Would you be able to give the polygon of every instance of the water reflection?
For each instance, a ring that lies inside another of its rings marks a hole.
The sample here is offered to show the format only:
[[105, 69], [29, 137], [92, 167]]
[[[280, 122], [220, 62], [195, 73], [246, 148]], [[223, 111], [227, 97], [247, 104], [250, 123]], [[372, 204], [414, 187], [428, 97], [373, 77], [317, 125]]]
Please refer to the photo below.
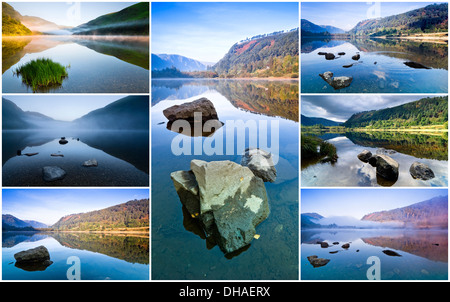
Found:
[[[400, 92], [413, 93], [426, 92], [430, 93], [447, 92], [448, 87], [448, 48], [446, 44], [390, 39], [345, 39], [337, 40], [329, 39], [303, 38], [301, 47], [302, 55], [302, 92], [307, 93], [339, 92], [374, 93], [385, 93]], [[343, 76], [354, 77], [350, 86], [339, 90], [335, 90], [324, 82], [317, 74], [330, 71], [336, 76]], [[324, 56], [317, 55], [320, 52], [327, 52], [335, 54], [345, 53], [345, 55], [338, 56], [333, 60], [325, 60]], [[403, 63], [412, 61], [423, 65], [431, 69], [412, 69]], [[357, 62], [351, 58], [356, 53], [360, 53], [360, 58]]]

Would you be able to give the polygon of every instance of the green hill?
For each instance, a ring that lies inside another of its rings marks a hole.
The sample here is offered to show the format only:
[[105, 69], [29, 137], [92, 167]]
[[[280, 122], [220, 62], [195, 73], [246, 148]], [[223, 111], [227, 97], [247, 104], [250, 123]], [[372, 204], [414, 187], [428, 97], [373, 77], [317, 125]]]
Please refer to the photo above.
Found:
[[448, 121], [448, 97], [444, 96], [432, 97], [423, 98], [417, 101], [412, 102], [394, 107], [378, 110], [367, 111], [354, 114], [342, 125], [349, 128], [363, 127], [380, 128], [417, 126], [438, 125], [442, 125]]
[[149, 199], [143, 199], [141, 200], [133, 200], [117, 205], [109, 207], [104, 209], [85, 213], [73, 214], [63, 217], [51, 227], [56, 230], [67, 231], [89, 231], [87, 230], [98, 231], [103, 230], [106, 228], [126, 228], [149, 227]]
[[409, 11], [405, 13], [399, 14], [378, 19], [365, 20], [360, 22], [351, 30], [347, 33], [354, 35], [366, 35], [379, 36], [418, 33], [444, 32], [448, 30], [448, 3], [444, 3], [440, 4], [432, 4], [425, 7]]
[[149, 35], [149, 2], [140, 2], [117, 12], [104, 15], [72, 29], [72, 32], [77, 35]]
[[21, 23], [20, 19], [22, 16], [10, 5], [2, 1], [2, 35], [7, 36], [16, 36], [31, 35], [32, 31]]
[[233, 78], [236, 77], [284, 77], [297, 78], [299, 70], [299, 51], [298, 47], [299, 39], [299, 32], [297, 28], [288, 32], [277, 32], [265, 35], [257, 36], [235, 44], [231, 48], [228, 52], [212, 69], [218, 73], [219, 77]]

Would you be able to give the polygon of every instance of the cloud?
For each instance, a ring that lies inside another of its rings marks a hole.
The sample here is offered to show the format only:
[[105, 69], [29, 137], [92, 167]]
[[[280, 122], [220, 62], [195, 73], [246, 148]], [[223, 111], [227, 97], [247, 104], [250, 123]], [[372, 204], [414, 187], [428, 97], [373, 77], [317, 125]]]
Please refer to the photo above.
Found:
[[347, 216], [332, 216], [328, 217], [324, 217], [316, 222], [321, 225], [326, 226], [334, 224], [340, 227], [346, 227], [367, 228], [394, 228], [403, 227], [403, 224], [399, 222], [379, 222], [371, 221], [359, 220], [353, 217]]

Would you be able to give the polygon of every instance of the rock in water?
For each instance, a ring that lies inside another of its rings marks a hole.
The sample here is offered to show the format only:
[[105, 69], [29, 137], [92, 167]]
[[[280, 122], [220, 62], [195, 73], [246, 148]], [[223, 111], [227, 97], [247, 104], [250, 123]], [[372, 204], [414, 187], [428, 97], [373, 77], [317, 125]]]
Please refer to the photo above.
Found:
[[44, 181], [54, 181], [63, 179], [66, 175], [66, 172], [61, 168], [57, 166], [44, 166], [42, 172], [43, 170], [43, 177]]
[[401, 255], [394, 251], [390, 250], [383, 250], [382, 252], [389, 256], [394, 256], [401, 257]]
[[179, 105], [175, 105], [168, 108], [163, 111], [164, 116], [170, 121], [172, 122], [179, 119], [185, 120], [190, 122], [194, 122], [194, 113], [201, 113], [202, 121], [205, 122], [212, 119], [218, 119], [218, 115], [212, 102], [206, 98], [200, 98], [200, 99], [190, 102]]
[[358, 60], [360, 59], [360, 54], [355, 54], [357, 55], [353, 55], [352, 58], [352, 59], [357, 61]]
[[98, 161], [97, 163], [96, 159], [91, 159], [89, 160], [88, 160], [84, 162], [83, 163], [82, 165], [86, 167], [94, 167], [98, 166]]
[[357, 155], [358, 159], [359, 159], [364, 162], [368, 162], [371, 157], [372, 157], [372, 153], [371, 152], [367, 150], [363, 150], [360, 154]]
[[419, 69], [430, 69], [432, 68], [423, 65], [423, 64], [411, 61], [407, 62], [404, 62], [405, 65], [412, 68]]
[[69, 142], [63, 137], [59, 140], [59, 144], [66, 144]]
[[411, 175], [414, 179], [428, 180], [434, 178], [435, 176], [433, 171], [425, 164], [416, 161], [411, 165], [409, 170]]
[[50, 259], [50, 255], [46, 247], [40, 245], [39, 247], [19, 252], [13, 255], [16, 260], [15, 266], [22, 269], [26, 271], [43, 271], [49, 266], [53, 263]]
[[247, 148], [245, 151], [243, 156], [241, 160], [241, 166], [247, 166], [256, 176], [261, 178], [265, 182], [273, 182], [276, 180], [277, 174], [272, 158], [272, 154], [265, 151], [261, 149], [255, 148]]
[[230, 253], [246, 246], [252, 241], [256, 232], [255, 227], [269, 216], [269, 208], [267, 195], [263, 180], [255, 176], [249, 168], [230, 161], [219, 161], [207, 162], [199, 160], [191, 160], [191, 171], [178, 171], [171, 174], [174, 185], [180, 198], [192, 216], [199, 219], [203, 225], [207, 234], [213, 236], [218, 245], [224, 253]]
[[352, 77], [343, 76], [337, 77], [333, 77], [333, 73], [329, 71], [326, 72], [318, 75], [323, 79], [331, 86], [336, 90], [344, 88], [349, 86], [351, 83], [353, 79]]
[[336, 56], [332, 53], [326, 53], [325, 55], [325, 59], [328, 60], [333, 60], [335, 57]]
[[307, 258], [311, 265], [313, 265], [314, 268], [323, 266], [327, 264], [330, 260], [331, 259], [320, 258], [319, 259], [317, 255], [311, 255], [313, 256], [308, 256]]

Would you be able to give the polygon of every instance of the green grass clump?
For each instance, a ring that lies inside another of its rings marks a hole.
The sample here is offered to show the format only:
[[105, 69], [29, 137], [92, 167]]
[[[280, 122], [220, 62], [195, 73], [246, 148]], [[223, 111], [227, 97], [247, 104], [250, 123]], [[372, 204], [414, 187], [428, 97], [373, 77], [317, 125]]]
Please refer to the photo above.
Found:
[[301, 134], [301, 155], [302, 159], [311, 159], [325, 157], [329, 159], [328, 161], [335, 162], [338, 158], [337, 154], [337, 150], [335, 146], [319, 138], [314, 136], [305, 135]]
[[26, 84], [32, 87], [34, 93], [39, 90], [38, 89], [57, 85], [61, 85], [64, 78], [68, 76], [67, 72], [66, 67], [49, 59], [39, 58], [40, 59], [33, 60], [20, 67], [15, 70], [15, 74], [22, 76], [22, 81]]

